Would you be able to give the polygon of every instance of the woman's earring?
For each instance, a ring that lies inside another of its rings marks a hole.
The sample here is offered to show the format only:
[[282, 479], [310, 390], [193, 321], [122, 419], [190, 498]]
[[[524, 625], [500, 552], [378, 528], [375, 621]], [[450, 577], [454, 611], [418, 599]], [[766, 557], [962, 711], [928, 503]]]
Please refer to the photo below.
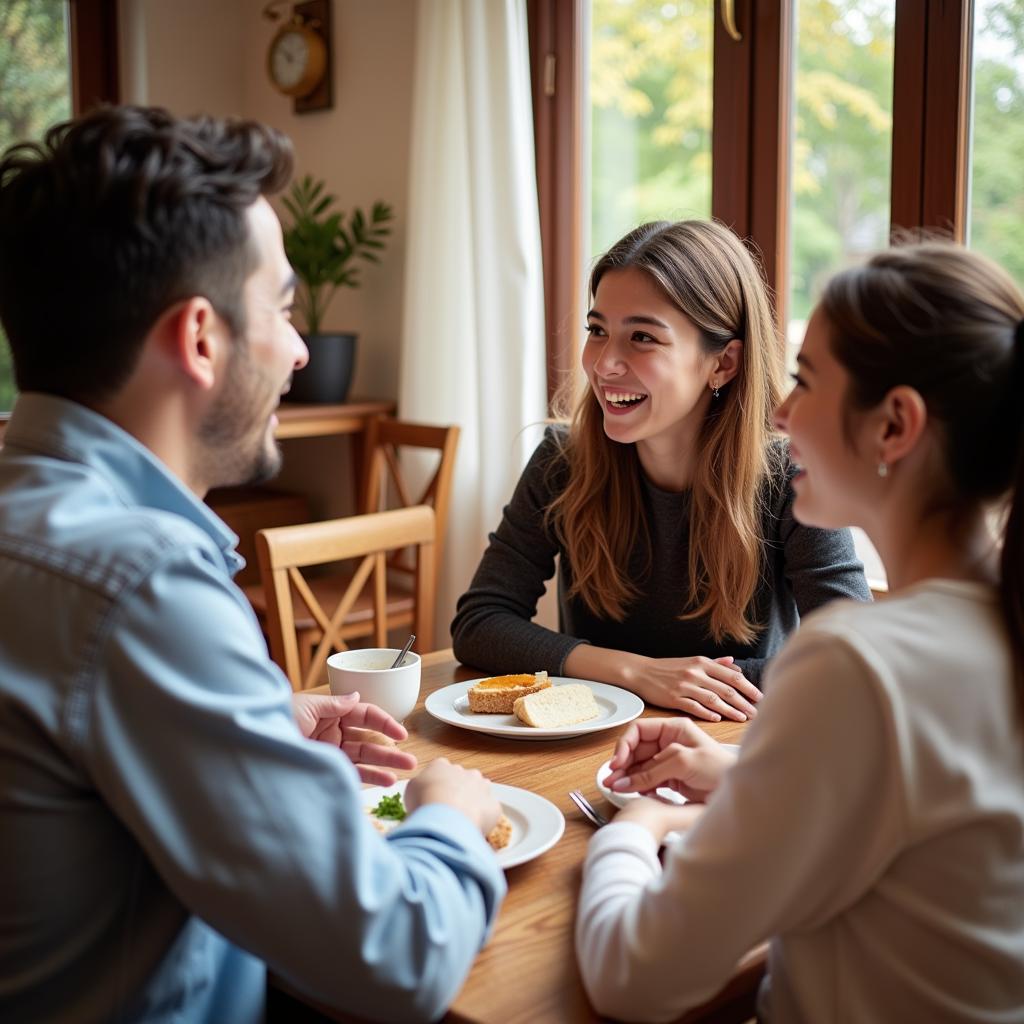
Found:
[[716, 384], [712, 384], [712, 396], [714, 400], [720, 399], [720, 388]]
[[880, 461], [877, 466], [877, 475], [881, 478], [887, 477], [889, 473], [889, 467], [885, 461]]

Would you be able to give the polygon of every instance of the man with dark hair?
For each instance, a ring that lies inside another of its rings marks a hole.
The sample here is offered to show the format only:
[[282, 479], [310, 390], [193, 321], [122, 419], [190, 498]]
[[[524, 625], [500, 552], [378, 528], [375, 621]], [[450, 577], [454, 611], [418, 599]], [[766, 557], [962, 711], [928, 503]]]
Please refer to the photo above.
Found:
[[360, 807], [359, 780], [390, 784], [416, 760], [394, 747], [360, 742], [362, 726], [401, 740], [406, 731], [381, 710], [348, 697], [295, 696], [268, 657], [255, 617], [230, 578], [239, 565], [232, 534], [200, 500], [210, 487], [264, 478], [278, 469], [274, 410], [307, 351], [290, 321], [295, 279], [284, 253], [280, 225], [266, 197], [284, 184], [291, 171], [291, 146], [281, 134], [255, 123], [177, 119], [155, 108], [105, 108], [50, 131], [44, 144], [13, 147], [0, 162], [0, 319], [11, 343], [19, 395], [0, 460], [0, 1020], [255, 1022], [263, 1018], [267, 964], [316, 999], [372, 1019], [427, 1020], [437, 1017], [458, 990], [504, 896], [504, 879], [484, 838], [500, 813], [486, 779], [440, 760], [427, 767], [406, 789], [409, 818], [385, 841]]

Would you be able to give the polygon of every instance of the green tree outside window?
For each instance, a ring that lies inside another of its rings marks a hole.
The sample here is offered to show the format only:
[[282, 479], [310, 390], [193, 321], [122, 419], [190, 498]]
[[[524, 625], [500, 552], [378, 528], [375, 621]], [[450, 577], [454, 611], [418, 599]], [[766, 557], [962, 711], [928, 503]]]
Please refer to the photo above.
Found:
[[[714, 6], [709, 0], [593, 0], [591, 7], [590, 94], [591, 134], [591, 256], [604, 250], [633, 225], [645, 220], [710, 215], [711, 60]], [[806, 318], [827, 275], [884, 243], [888, 236], [891, 166], [894, 0], [792, 0], [796, 5], [791, 241], [791, 316]], [[977, 0], [976, 20], [988, 39], [1000, 45], [975, 48], [972, 186], [970, 245], [993, 256], [1024, 284], [1024, 189], [1020, 185], [1024, 156], [1024, 6], [1019, 0]]]
[[[1, 0], [0, 5], [0, 97], [0, 153], [16, 142], [40, 139], [48, 127], [71, 116], [67, 20], [67, 0]], [[0, 325], [0, 410], [10, 410], [15, 394], [8, 343]]]

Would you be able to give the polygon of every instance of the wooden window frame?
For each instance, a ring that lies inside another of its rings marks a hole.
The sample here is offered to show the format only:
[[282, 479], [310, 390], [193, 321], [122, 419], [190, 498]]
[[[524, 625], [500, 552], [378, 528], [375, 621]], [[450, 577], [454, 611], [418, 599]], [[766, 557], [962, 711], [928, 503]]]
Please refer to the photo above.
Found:
[[712, 152], [712, 217], [731, 227], [760, 259], [773, 302], [780, 337], [784, 337], [787, 318], [789, 247], [790, 111], [792, 103], [792, 3], [780, 0], [756, 3], [735, 2], [735, 27], [741, 37], [736, 41], [727, 30], [720, 2], [714, 5]]
[[[726, 31], [719, 0], [715, 4], [712, 151], [712, 216], [731, 226], [759, 254], [775, 306], [775, 315], [782, 337], [787, 324], [790, 179], [790, 115], [792, 96], [794, 0], [733, 0], [738, 42]], [[891, 227], [902, 236], [917, 229], [946, 232], [961, 243], [966, 236], [970, 88], [973, 0], [896, 0], [891, 195]], [[538, 188], [543, 252], [549, 397], [566, 374], [576, 368], [581, 324], [583, 173], [581, 138], [584, 0], [528, 0]]]
[[[76, 116], [101, 102], [116, 103], [120, 100], [119, 52], [119, 30], [117, 0], [68, 0], [69, 22], [69, 51], [72, 98], [72, 112]], [[0, 444], [10, 417], [10, 410], [0, 411]]]
[[891, 217], [892, 232], [904, 236], [918, 231], [949, 233], [959, 243], [966, 239], [969, 112], [973, 11], [973, 0], [897, 0], [895, 29]]
[[120, 89], [117, 0], [69, 0], [69, 37], [73, 112], [76, 116], [100, 103], [119, 103]]
[[527, 0], [537, 182], [543, 262], [547, 383], [549, 405], [561, 385], [572, 377], [577, 367], [582, 324], [580, 302], [583, 268], [583, 213], [582, 106], [583, 0]]

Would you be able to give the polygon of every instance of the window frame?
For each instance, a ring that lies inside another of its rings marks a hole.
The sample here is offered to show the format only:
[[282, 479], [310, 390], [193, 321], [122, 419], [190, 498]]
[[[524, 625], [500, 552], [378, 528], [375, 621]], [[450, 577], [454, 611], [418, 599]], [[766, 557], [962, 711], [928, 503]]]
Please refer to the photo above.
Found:
[[99, 103], [117, 104], [120, 100], [119, 46], [119, 26], [117, 0], [69, 0], [69, 40], [73, 114], [77, 116]]
[[[773, 300], [780, 338], [784, 338], [787, 324], [790, 178], [789, 138], [792, 102], [794, 0], [731, 0], [740, 40], [731, 39], [722, 16], [723, 0], [715, 0], [713, 14], [712, 216], [731, 226], [760, 258]], [[965, 239], [973, 0], [896, 0], [895, 19], [890, 234], [943, 231], [961, 243]], [[549, 399], [564, 375], [577, 367], [580, 327], [579, 297], [583, 273], [582, 234], [584, 193], [581, 133], [584, 55], [584, 0], [527, 0], [544, 275]]]
[[[120, 99], [119, 48], [119, 28], [117, 0], [68, 0], [68, 34], [73, 116], [77, 116], [99, 103], [118, 103]], [[11, 410], [2, 410], [0, 414], [0, 443], [11, 415]]]
[[563, 382], [571, 380], [577, 366], [582, 324], [580, 304], [583, 270], [583, 144], [582, 125], [584, 0], [527, 0], [527, 9], [540, 227], [543, 262], [547, 388], [549, 406]]

